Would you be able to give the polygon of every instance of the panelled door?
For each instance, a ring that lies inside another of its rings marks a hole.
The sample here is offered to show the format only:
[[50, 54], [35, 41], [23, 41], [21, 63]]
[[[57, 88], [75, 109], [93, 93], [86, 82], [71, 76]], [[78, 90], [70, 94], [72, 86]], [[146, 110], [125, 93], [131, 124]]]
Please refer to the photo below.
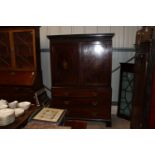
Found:
[[81, 81], [82, 85], [89, 86], [103, 86], [110, 85], [111, 83], [111, 52], [108, 51], [111, 50], [109, 43], [105, 44], [101, 43], [97, 41], [98, 42], [93, 42], [87, 43], [89, 42], [83, 43], [81, 43], [80, 57], [81, 61], [80, 69], [81, 67]]
[[62, 42], [58, 42], [56, 43], [52, 43], [52, 51], [51, 56], [52, 64], [52, 85], [55, 86], [73, 86], [78, 84], [79, 83], [78, 78], [79, 57], [78, 51], [78, 45], [75, 43], [70, 43], [66, 42], [60, 43]]

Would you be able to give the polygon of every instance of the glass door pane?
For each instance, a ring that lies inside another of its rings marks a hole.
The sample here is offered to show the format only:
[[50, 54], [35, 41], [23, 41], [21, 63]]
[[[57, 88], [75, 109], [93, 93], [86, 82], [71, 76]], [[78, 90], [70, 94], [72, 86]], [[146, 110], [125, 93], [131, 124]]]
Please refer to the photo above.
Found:
[[32, 70], [34, 69], [34, 48], [33, 35], [33, 31], [22, 31], [18, 32], [14, 32], [13, 34], [14, 44], [16, 66], [17, 69], [21, 69]]
[[0, 32], [0, 69], [9, 69], [11, 66], [11, 53], [10, 46], [9, 37], [9, 33], [7, 32]]

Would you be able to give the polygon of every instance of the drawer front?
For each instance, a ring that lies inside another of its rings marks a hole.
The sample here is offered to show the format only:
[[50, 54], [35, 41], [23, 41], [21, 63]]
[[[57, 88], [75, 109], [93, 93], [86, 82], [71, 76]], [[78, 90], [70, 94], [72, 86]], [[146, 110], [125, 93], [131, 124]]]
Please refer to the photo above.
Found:
[[0, 85], [10, 85], [14, 86], [12, 85], [23, 86], [29, 86], [33, 85], [33, 84], [35, 77], [35, 72], [29, 71], [13, 71], [15, 72], [7, 71], [1, 71], [0, 74], [1, 75], [0, 78]]
[[60, 99], [54, 98], [52, 103], [52, 107], [67, 109], [68, 111], [68, 116], [71, 117], [77, 118], [94, 119], [110, 119], [111, 113], [111, 103], [109, 99], [105, 100], [104, 98], [97, 99], [91, 98], [84, 99], [74, 98], [66, 98]]
[[77, 89], [73, 88], [75, 89], [71, 88], [53, 88], [52, 91], [52, 95], [55, 97], [92, 97], [105, 96], [109, 96], [107, 95], [111, 94], [111, 89], [109, 88], [100, 88], [96, 89], [92, 88], [88, 89], [76, 88]]

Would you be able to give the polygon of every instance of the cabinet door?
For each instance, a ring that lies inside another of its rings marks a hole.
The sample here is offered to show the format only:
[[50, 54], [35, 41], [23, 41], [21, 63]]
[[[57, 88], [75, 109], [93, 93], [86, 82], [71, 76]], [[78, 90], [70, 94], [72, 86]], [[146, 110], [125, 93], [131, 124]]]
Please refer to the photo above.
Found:
[[78, 48], [77, 44], [72, 43], [68, 42], [70, 43], [59, 42], [61, 43], [53, 43], [51, 49], [52, 50], [51, 53], [52, 71], [52, 82], [53, 86], [68, 86], [77, 85], [78, 83], [78, 58], [79, 60], [78, 52]]
[[25, 70], [34, 70], [35, 66], [36, 63], [34, 62], [36, 61], [35, 58], [35, 46], [34, 35], [34, 31], [32, 30], [27, 30], [22, 31], [19, 31], [11, 33], [13, 34], [13, 39], [12, 39], [14, 48], [15, 58], [15, 64], [17, 71], [18, 69]]
[[11, 59], [11, 53], [10, 46], [9, 33], [7, 32], [0, 32], [0, 70], [3, 70], [11, 68], [11, 62], [12, 64]]
[[101, 86], [110, 85], [111, 81], [111, 41], [110, 43], [108, 42], [103, 44], [100, 42], [88, 42], [84, 43], [81, 43], [81, 49], [80, 57], [81, 59], [80, 63], [81, 73], [80, 71], [81, 78], [79, 79], [83, 80], [80, 82], [84, 85], [89, 86]]

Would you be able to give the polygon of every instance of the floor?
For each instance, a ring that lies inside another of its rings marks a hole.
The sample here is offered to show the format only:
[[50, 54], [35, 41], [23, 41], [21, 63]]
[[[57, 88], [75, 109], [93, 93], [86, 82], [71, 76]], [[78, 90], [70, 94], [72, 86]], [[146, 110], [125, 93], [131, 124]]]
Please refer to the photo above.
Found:
[[128, 120], [117, 117], [117, 106], [112, 106], [112, 110], [111, 108], [112, 114], [112, 127], [108, 128], [107, 128], [105, 123], [104, 122], [100, 122], [92, 121], [87, 122], [87, 129], [130, 129], [130, 121], [128, 121]]
[[115, 115], [112, 115], [112, 127], [109, 127], [107, 128], [105, 123], [104, 122], [100, 122], [92, 121], [87, 122], [87, 129], [129, 129], [130, 127], [130, 121], [120, 118]]

